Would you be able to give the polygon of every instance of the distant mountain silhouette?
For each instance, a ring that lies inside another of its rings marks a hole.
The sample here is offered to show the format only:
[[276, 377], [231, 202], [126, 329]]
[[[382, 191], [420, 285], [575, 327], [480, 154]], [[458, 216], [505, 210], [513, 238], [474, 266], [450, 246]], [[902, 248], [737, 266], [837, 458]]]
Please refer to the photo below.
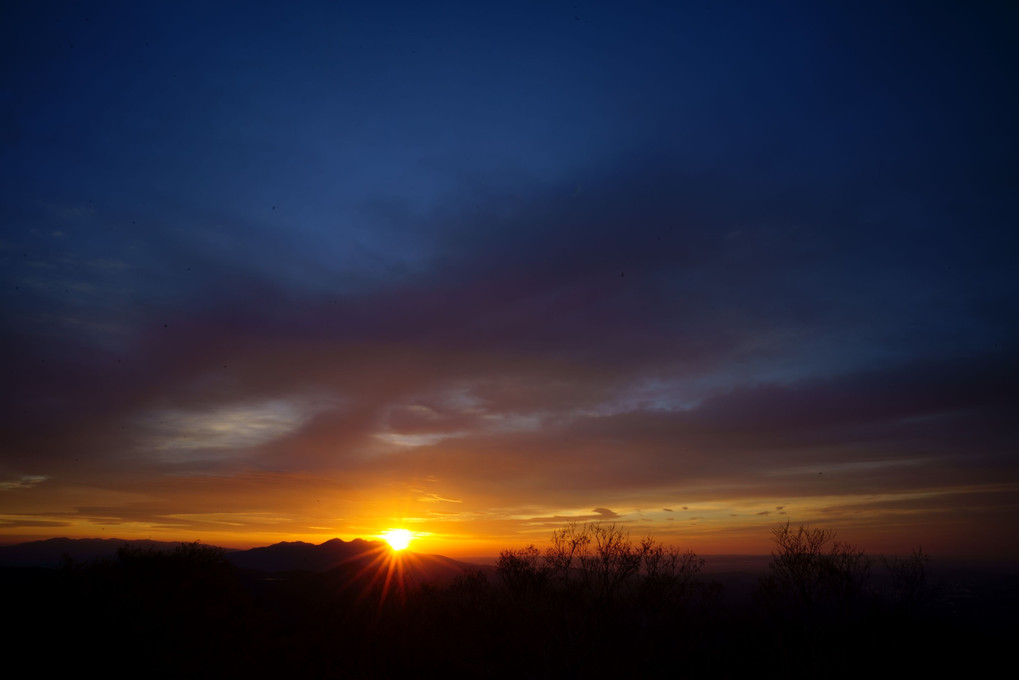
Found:
[[[379, 570], [399, 572], [405, 584], [447, 583], [468, 568], [477, 569], [477, 565], [461, 562], [442, 556], [413, 553], [409, 550], [394, 554], [385, 542], [355, 539], [350, 542], [335, 538], [318, 545], [300, 541], [279, 543], [247, 550], [224, 550], [226, 559], [238, 568], [267, 573], [299, 571], [321, 573], [333, 571], [341, 572], [348, 578], [375, 579]], [[116, 559], [118, 550], [124, 546], [146, 550], [171, 551], [182, 543], [145, 540], [55, 538], [9, 546], [0, 546], [0, 567], [58, 567], [66, 554], [76, 563]]]
[[300, 541], [279, 543], [268, 546], [233, 552], [227, 555], [229, 561], [237, 567], [268, 572], [293, 571], [297, 570], [318, 572], [325, 571], [346, 562], [388, 549], [384, 543], [377, 541], [366, 541], [359, 538], [349, 542], [336, 538], [317, 545]]
[[227, 559], [237, 567], [271, 573], [299, 571], [325, 573], [325, 578], [340, 578], [349, 583], [384, 579], [387, 573], [398, 575], [405, 586], [414, 586], [426, 583], [447, 584], [468, 569], [478, 569], [478, 566], [437, 555], [420, 554], [407, 550], [395, 553], [384, 542], [359, 539], [347, 542], [337, 538], [318, 545], [304, 542], [285, 542], [228, 554]]
[[147, 550], [168, 551], [180, 546], [181, 542], [167, 542], [147, 540], [103, 539], [94, 538], [86, 539], [55, 538], [0, 547], [0, 566], [9, 567], [41, 567], [52, 568], [58, 566], [65, 555], [70, 556], [73, 561], [80, 563], [108, 559], [115, 559], [119, 549], [126, 545]]

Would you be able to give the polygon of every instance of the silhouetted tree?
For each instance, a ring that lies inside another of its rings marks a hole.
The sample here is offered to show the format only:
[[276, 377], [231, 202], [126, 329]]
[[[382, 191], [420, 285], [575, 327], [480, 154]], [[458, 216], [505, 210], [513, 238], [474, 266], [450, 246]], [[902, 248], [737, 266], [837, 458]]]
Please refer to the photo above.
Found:
[[501, 551], [497, 566], [497, 573], [507, 588], [516, 595], [533, 594], [542, 590], [547, 580], [549, 570], [538, 549], [533, 544], [521, 549], [512, 549]]
[[591, 539], [584, 546], [579, 555], [580, 568], [584, 584], [600, 597], [614, 597], [620, 593], [640, 571], [645, 544], [634, 545], [628, 534], [612, 524], [606, 525], [595, 523], [586, 526]]
[[836, 675], [855, 661], [847, 643], [854, 635], [864, 610], [864, 589], [869, 572], [869, 561], [862, 550], [837, 540], [834, 530], [801, 526], [794, 530], [788, 522], [773, 530], [774, 549], [769, 574], [761, 578], [755, 596], [769, 624], [768, 629], [773, 645], [769, 652], [782, 673], [810, 677]]
[[771, 573], [761, 579], [759, 593], [769, 605], [783, 607], [786, 611], [803, 614], [838, 615], [845, 612], [861, 594], [869, 573], [869, 562], [864, 551], [836, 539], [836, 533], [829, 529], [809, 528], [804, 525], [793, 531], [788, 522], [772, 531], [776, 546], [770, 565]]
[[893, 608], [897, 614], [909, 616], [915, 615], [931, 604], [940, 589], [930, 582], [929, 575], [930, 556], [923, 552], [922, 547], [916, 547], [907, 558], [883, 558], [884, 567], [889, 571], [891, 592], [890, 597]]
[[673, 607], [681, 604], [691, 593], [692, 587], [696, 584], [705, 559], [699, 558], [692, 550], [682, 551], [676, 548], [665, 546], [649, 536], [641, 540], [640, 551], [642, 562], [642, 578], [640, 582], [640, 595], [646, 603]]
[[555, 579], [561, 583], [569, 582], [572, 570], [579, 564], [580, 557], [586, 553], [591, 540], [591, 536], [587, 525], [579, 527], [575, 522], [569, 522], [559, 529], [553, 531], [551, 542], [545, 553], [545, 561]]

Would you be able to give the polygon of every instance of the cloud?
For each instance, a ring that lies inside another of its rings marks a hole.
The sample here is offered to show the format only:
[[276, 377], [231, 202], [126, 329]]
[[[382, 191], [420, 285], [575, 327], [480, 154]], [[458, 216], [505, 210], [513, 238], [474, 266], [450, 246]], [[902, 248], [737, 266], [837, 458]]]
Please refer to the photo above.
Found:
[[44, 520], [37, 520], [14, 518], [10, 515], [0, 515], [0, 527], [7, 530], [21, 528], [65, 528], [73, 525], [67, 522]]
[[288, 400], [275, 400], [254, 404], [240, 404], [221, 406], [209, 412], [174, 410], [159, 411], [147, 416], [143, 426], [149, 433], [142, 443], [142, 447], [158, 451], [167, 457], [208, 455], [210, 451], [221, 449], [246, 451], [284, 436], [300, 427], [310, 416], [308, 408]]
[[31, 488], [40, 484], [49, 478], [43, 475], [26, 475], [18, 479], [11, 481], [4, 481], [0, 482], [0, 491], [9, 491], [19, 489]]
[[621, 519], [622, 516], [608, 508], [594, 508], [590, 514], [578, 514], [520, 518], [528, 525], [539, 524], [559, 525], [571, 522], [576, 522], [599, 521]]
[[424, 495], [419, 497], [418, 500], [423, 502], [432, 503], [439, 502], [462, 503], [462, 500], [456, 499], [445, 498], [433, 493], [425, 493]]

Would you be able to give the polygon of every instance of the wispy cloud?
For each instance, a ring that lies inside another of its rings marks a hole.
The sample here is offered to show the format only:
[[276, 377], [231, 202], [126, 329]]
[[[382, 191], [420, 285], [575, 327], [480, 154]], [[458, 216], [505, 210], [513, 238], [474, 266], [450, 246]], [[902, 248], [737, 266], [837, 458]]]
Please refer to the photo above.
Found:
[[0, 481], [0, 491], [9, 491], [17, 489], [25, 489], [35, 487], [48, 479], [48, 477], [41, 475], [25, 475], [18, 479], [6, 481]]

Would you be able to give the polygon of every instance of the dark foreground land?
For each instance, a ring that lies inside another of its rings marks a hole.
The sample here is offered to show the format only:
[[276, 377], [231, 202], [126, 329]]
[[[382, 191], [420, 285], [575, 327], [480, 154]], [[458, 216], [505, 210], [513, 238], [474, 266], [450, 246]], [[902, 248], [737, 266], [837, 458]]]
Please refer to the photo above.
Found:
[[972, 678], [988, 673], [1014, 642], [1016, 590], [1014, 576], [955, 572], [937, 578], [923, 555], [887, 563], [828, 552], [809, 560], [804, 552], [778, 553], [765, 575], [703, 573], [697, 556], [668, 551], [621, 553], [591, 551], [564, 561], [531, 549], [504, 553], [496, 569], [468, 570], [453, 579], [408, 578], [402, 586], [392, 559], [353, 560], [324, 571], [267, 572], [235, 566], [216, 548], [187, 543], [171, 552], [123, 548], [116, 559], [77, 564], [69, 560], [57, 568], [6, 568], [0, 571], [4, 587], [5, 663], [50, 676], [98, 671], [100, 677], [330, 678], [469, 677], [483, 678], [706, 677], [852, 678], [892, 672], [910, 678], [956, 671]]

